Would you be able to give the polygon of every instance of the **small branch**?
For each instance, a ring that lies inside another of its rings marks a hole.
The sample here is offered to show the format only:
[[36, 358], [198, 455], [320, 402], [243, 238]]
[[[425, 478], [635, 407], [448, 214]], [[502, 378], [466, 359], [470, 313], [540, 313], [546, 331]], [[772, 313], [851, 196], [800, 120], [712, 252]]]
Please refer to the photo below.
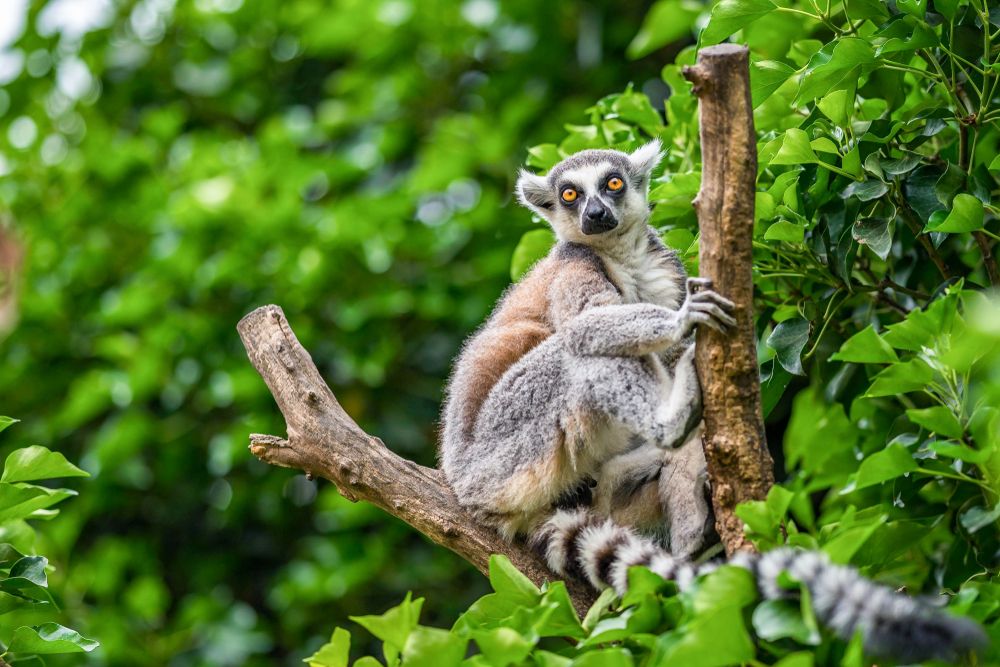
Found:
[[764, 499], [773, 483], [773, 461], [767, 448], [762, 417], [758, 367], [753, 323], [752, 236], [757, 168], [756, 144], [749, 85], [749, 57], [747, 48], [727, 43], [701, 49], [696, 65], [684, 68], [684, 76], [694, 83], [694, 93], [699, 97], [700, 131], [703, 167], [701, 188], [695, 202], [700, 228], [700, 272], [714, 281], [715, 290], [736, 303], [737, 331], [724, 335], [701, 326], [697, 332], [696, 364], [702, 387], [706, 432], [703, 440], [718, 531], [728, 554], [753, 547], [744, 535], [743, 522], [733, 512], [740, 502]]
[[[433, 541], [455, 552], [485, 574], [491, 553], [506, 554], [513, 564], [537, 584], [563, 578], [553, 574], [536, 554], [522, 544], [509, 544], [492, 530], [482, 527], [459, 506], [440, 471], [415, 464], [391, 452], [379, 438], [367, 434], [344, 411], [320, 375], [308, 352], [300, 345], [279, 306], [271, 305], [256, 309], [241, 320], [237, 328], [251, 362], [266, 383], [286, 421], [288, 439], [262, 434], [250, 435], [250, 451], [262, 461], [277, 466], [298, 469], [333, 482], [347, 499], [367, 501], [409, 524]], [[596, 593], [582, 582], [567, 580], [567, 586], [577, 611], [585, 612], [596, 598]]]
[[991, 246], [991, 242], [988, 236], [981, 231], [974, 231], [972, 233], [979, 247], [991, 285], [995, 287], [1000, 285], [1000, 271], [995, 257], [992, 252]]
[[926, 253], [938, 269], [942, 277], [946, 280], [952, 278], [952, 273], [948, 267], [944, 260], [931, 241], [928, 235], [923, 233], [921, 224], [914, 216], [913, 212], [905, 201], [901, 199], [899, 210], [904, 221], [910, 229], [919, 243], [922, 245]]

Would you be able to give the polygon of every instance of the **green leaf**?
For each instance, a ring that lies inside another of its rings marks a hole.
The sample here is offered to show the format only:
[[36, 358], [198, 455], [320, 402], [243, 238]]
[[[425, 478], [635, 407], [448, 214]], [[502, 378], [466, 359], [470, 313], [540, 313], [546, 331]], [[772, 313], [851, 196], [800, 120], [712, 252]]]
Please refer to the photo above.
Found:
[[804, 131], [797, 128], [789, 128], [784, 134], [781, 145], [777, 153], [771, 160], [771, 165], [795, 165], [815, 163], [820, 162], [811, 145], [808, 135]]
[[631, 653], [627, 650], [622, 648], [610, 648], [584, 653], [572, 661], [572, 667], [633, 667], [634, 663]]
[[541, 144], [528, 149], [528, 157], [525, 163], [529, 166], [537, 169], [548, 170], [562, 159], [562, 155], [559, 150], [559, 147], [554, 144]]
[[800, 355], [809, 338], [809, 322], [802, 318], [793, 318], [779, 323], [774, 329], [766, 341], [768, 346], [775, 351], [777, 360], [785, 370], [796, 375], [804, 375]]
[[753, 107], [757, 107], [767, 99], [791, 77], [795, 74], [795, 69], [781, 61], [769, 60], [763, 60], [750, 63], [750, 76], [751, 92]]
[[700, 5], [682, 0], [659, 0], [647, 12], [640, 29], [628, 46], [626, 52], [627, 56], [632, 59], [640, 58], [670, 43], [689, 35], [701, 10]]
[[351, 620], [359, 624], [377, 638], [390, 645], [398, 651], [402, 650], [411, 632], [417, 627], [420, 613], [424, 600], [420, 598], [411, 601], [411, 593], [407, 593], [402, 603], [380, 615], [352, 616]]
[[799, 604], [791, 600], [765, 600], [753, 611], [752, 624], [757, 635], [767, 641], [776, 641], [781, 639], [790, 638], [801, 644], [810, 645], [819, 645], [821, 636], [806, 623], [802, 616]]
[[7, 482], [21, 482], [66, 477], [89, 477], [89, 473], [70, 463], [61, 453], [52, 451], [42, 446], [36, 445], [15, 450], [6, 459], [0, 481]]
[[883, 20], [889, 18], [889, 12], [885, 3], [881, 0], [847, 0], [848, 13], [853, 20], [866, 19], [872, 19], [876, 24], [880, 24]]
[[876, 179], [869, 179], [864, 181], [857, 181], [853, 182], [844, 189], [841, 194], [842, 198], [856, 197], [861, 201], [865, 202], [880, 198], [887, 193], [889, 189], [887, 184], [880, 180]]
[[0, 416], [0, 432], [1, 432], [13, 424], [18, 422], [19, 420], [10, 417], [4, 416]]
[[555, 236], [547, 229], [537, 229], [526, 232], [521, 238], [513, 253], [511, 261], [511, 279], [517, 281], [539, 260], [547, 254], [555, 242]]
[[787, 220], [779, 220], [767, 227], [763, 236], [764, 240], [781, 241], [793, 243], [803, 243], [805, 230], [803, 226], [794, 223]]
[[898, 357], [895, 352], [875, 331], [874, 326], [870, 325], [845, 341], [837, 353], [831, 356], [829, 360], [859, 363], [895, 363], [899, 361]]
[[487, 660], [495, 667], [505, 667], [512, 664], [520, 663], [532, 650], [534, 643], [527, 640], [521, 634], [510, 628], [504, 627], [499, 627], [494, 629], [479, 631], [473, 634], [473, 638]]
[[52, 596], [47, 587], [47, 578], [45, 570], [48, 560], [42, 556], [26, 556], [15, 562], [6, 579], [0, 579], [0, 591], [22, 598], [43, 602], [53, 602]]
[[892, 396], [910, 392], [923, 390], [933, 380], [933, 371], [923, 360], [916, 358], [906, 362], [893, 364], [876, 375], [865, 396], [870, 397]]
[[457, 667], [462, 661], [465, 655], [468, 640], [441, 629], [418, 626], [409, 634], [402, 652], [404, 664], [408, 667]]
[[836, 90], [823, 97], [817, 102], [817, 106], [823, 114], [837, 125], [841, 127], [847, 127], [854, 109], [855, 96], [856, 92], [854, 85], [846, 89]]
[[927, 448], [940, 456], [951, 458], [978, 465], [986, 463], [991, 456], [992, 452], [988, 450], [979, 450], [973, 449], [967, 446], [946, 442], [935, 441], [928, 444]]
[[961, 438], [963, 434], [963, 429], [958, 419], [949, 408], [942, 406], [935, 406], [930, 408], [920, 409], [908, 409], [906, 413], [908, 418], [913, 422], [939, 435], [954, 438]]
[[54, 654], [90, 652], [99, 647], [99, 642], [85, 638], [75, 631], [55, 623], [47, 623], [34, 627], [23, 626], [15, 630], [13, 637], [8, 647], [9, 652], [42, 655]]
[[896, 0], [896, 5], [898, 9], [919, 19], [924, 19], [927, 7], [927, 0]]
[[722, 0], [713, 7], [708, 24], [699, 37], [699, 44], [704, 45], [712, 45], [720, 42], [742, 28], [766, 15], [776, 8], [775, 4], [769, 0]]
[[963, 527], [970, 533], [974, 533], [1000, 520], [1000, 503], [991, 510], [986, 510], [979, 506], [975, 506], [967, 510], [960, 515], [960, 521]]
[[859, 244], [868, 248], [881, 259], [885, 260], [891, 250], [892, 240], [890, 225], [887, 220], [875, 218], [868, 218], [856, 221], [852, 228], [852, 236]]
[[649, 660], [650, 665], [682, 665], [686, 667], [723, 667], [750, 662], [755, 656], [754, 645], [745, 629], [741, 607], [730, 605], [717, 608], [711, 612], [697, 615], [692, 621], [676, 631], [661, 635]]
[[786, 656], [776, 663], [775, 662], [775, 667], [814, 667], [814, 661], [813, 654], [808, 652], [798, 652]]
[[758, 597], [757, 589], [751, 573], [745, 569], [737, 566], [725, 565], [706, 576], [695, 591], [693, 605], [697, 614], [706, 614], [722, 607], [729, 607], [742, 608], [755, 601]]
[[497, 594], [511, 598], [520, 604], [532, 606], [537, 604], [541, 596], [539, 589], [523, 574], [517, 570], [506, 556], [499, 554], [495, 554], [490, 557], [489, 566], [489, 577], [491, 585]]
[[351, 637], [349, 632], [342, 628], [336, 628], [329, 642], [321, 647], [311, 656], [302, 660], [312, 667], [348, 667]]
[[857, 38], [841, 38], [828, 44], [811, 57], [801, 78], [797, 99], [798, 104], [808, 102], [850, 85], [855, 85], [862, 72], [875, 64], [875, 52], [867, 41]]
[[35, 511], [47, 508], [77, 494], [73, 491], [66, 489], [51, 489], [44, 487], [27, 484], [12, 484], [0, 481], [0, 523], [30, 517]]
[[855, 477], [855, 482], [848, 490], [856, 490], [879, 484], [898, 477], [915, 470], [919, 467], [909, 451], [903, 446], [897, 443], [889, 445], [884, 449], [871, 455], [862, 462]]
[[984, 208], [982, 202], [972, 195], [962, 193], [955, 195], [950, 212], [938, 211], [932, 213], [924, 231], [930, 231], [956, 233], [975, 231], [983, 228], [984, 220]]

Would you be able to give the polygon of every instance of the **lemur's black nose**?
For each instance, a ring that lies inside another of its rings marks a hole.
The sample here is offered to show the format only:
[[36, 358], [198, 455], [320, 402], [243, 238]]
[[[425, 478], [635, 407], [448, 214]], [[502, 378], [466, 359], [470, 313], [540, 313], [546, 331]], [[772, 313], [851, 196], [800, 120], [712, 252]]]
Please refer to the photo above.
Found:
[[582, 231], [588, 235], [601, 233], [609, 231], [617, 226], [618, 222], [609, 208], [596, 198], [592, 198], [588, 201], [584, 210], [582, 222]]
[[599, 202], [595, 199], [591, 199], [588, 203], [585, 212], [586, 218], [595, 222], [603, 220], [608, 216], [608, 210]]

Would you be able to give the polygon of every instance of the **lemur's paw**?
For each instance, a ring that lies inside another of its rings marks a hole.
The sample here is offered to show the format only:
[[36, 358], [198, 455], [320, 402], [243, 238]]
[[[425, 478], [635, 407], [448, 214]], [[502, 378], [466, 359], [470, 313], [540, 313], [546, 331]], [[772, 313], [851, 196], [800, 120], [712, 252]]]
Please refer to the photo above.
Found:
[[713, 284], [711, 279], [703, 278], [689, 278], [687, 282], [688, 295], [681, 309], [692, 325], [702, 324], [722, 333], [726, 333], [728, 329], [736, 326], [736, 320], [731, 314], [735, 309], [735, 304], [711, 289]]

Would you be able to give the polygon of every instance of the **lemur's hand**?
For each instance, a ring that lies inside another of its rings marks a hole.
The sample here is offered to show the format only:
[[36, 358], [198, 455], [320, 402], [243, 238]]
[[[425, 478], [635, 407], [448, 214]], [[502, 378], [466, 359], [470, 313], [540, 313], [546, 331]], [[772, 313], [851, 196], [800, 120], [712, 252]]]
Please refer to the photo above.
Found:
[[687, 278], [687, 296], [679, 311], [687, 333], [694, 329], [695, 325], [702, 324], [710, 327], [722, 333], [726, 333], [729, 328], [736, 326], [736, 320], [731, 314], [735, 308], [735, 304], [712, 290], [712, 280], [707, 278]]

